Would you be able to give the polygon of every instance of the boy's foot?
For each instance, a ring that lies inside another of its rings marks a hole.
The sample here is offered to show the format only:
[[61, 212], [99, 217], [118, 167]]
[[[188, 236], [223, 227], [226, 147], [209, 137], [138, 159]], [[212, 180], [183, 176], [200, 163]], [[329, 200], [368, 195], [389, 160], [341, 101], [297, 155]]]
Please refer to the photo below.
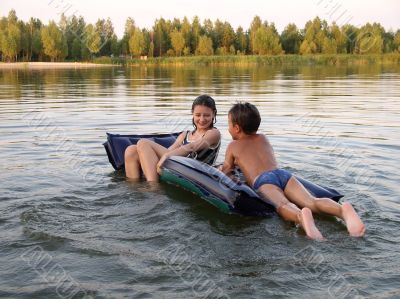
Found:
[[308, 208], [303, 208], [300, 213], [301, 213], [301, 223], [304, 230], [309, 238], [317, 240], [325, 240], [321, 233], [320, 232], [315, 225], [311, 210]]
[[346, 224], [349, 234], [354, 237], [360, 237], [364, 235], [365, 231], [365, 226], [350, 203], [346, 202], [342, 204], [342, 210], [343, 218]]

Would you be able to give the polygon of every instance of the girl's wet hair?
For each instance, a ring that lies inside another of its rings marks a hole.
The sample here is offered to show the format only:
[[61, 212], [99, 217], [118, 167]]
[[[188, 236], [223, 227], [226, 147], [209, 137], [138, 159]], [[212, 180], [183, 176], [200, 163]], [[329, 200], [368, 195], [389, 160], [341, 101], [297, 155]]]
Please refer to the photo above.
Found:
[[[217, 111], [215, 102], [213, 98], [209, 96], [204, 94], [197, 97], [193, 102], [191, 111], [194, 112], [194, 109], [195, 107], [200, 105], [205, 106], [211, 109], [215, 115], [212, 122], [210, 126], [210, 128], [213, 128], [214, 124], [218, 121], [216, 119]], [[197, 129], [197, 128], [194, 122], [194, 120], [192, 117], [192, 123], [195, 129], [196, 131]]]

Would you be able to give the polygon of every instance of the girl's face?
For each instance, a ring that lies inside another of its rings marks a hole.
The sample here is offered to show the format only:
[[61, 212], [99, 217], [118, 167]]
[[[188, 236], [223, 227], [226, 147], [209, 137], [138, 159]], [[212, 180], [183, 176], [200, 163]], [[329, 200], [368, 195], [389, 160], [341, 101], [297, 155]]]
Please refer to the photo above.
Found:
[[212, 124], [213, 120], [215, 116], [214, 111], [210, 108], [206, 106], [202, 105], [198, 105], [194, 107], [193, 114], [193, 119], [195, 126], [196, 124], [197, 129], [204, 130], [210, 128]]

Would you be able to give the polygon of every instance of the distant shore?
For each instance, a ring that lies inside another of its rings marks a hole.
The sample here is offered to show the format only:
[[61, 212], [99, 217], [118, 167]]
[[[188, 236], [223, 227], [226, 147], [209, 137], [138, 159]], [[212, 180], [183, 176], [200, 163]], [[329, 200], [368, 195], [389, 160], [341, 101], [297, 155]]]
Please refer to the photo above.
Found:
[[112, 63], [130, 66], [151, 65], [197, 65], [236, 66], [259, 65], [272, 65], [276, 66], [283, 65], [312, 65], [365, 65], [388, 64], [400, 64], [400, 53], [390, 53], [386, 54], [371, 54], [367, 55], [349, 54], [322, 54], [300, 55], [291, 55], [287, 54], [270, 56], [254, 55], [199, 56], [175, 57], [162, 57], [148, 58], [147, 60], [137, 59], [128, 59], [124, 60], [118, 59], [113, 59]]
[[108, 64], [87, 63], [83, 62], [22, 62], [8, 63], [4, 63], [0, 62], [0, 69], [15, 69], [13, 68], [19, 69], [23, 68], [23, 69], [27, 68], [32, 69], [58, 69], [77, 68], [82, 69], [80, 68], [85, 68], [108, 67], [116, 65]]
[[329, 65], [334, 66], [359, 65], [400, 65], [400, 53], [388, 53], [386, 54], [371, 54], [367, 55], [351, 54], [323, 54], [301, 55], [277, 55], [273, 56], [249, 55], [224, 55], [202, 56], [161, 57], [150, 57], [145, 59], [115, 58], [104, 56], [94, 58], [92, 62], [28, 62], [0, 63], [0, 69], [76, 69], [105, 67], [122, 66], [128, 67], [143, 66], [205, 66], [232, 66], [236, 67], [254, 65], [261, 65], [280, 66], [284, 65], [303, 66]]

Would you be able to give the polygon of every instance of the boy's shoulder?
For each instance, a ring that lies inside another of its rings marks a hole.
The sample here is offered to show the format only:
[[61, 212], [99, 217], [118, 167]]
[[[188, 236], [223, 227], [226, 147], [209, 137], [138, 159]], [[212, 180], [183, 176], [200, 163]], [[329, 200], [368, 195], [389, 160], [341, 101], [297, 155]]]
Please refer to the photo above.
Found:
[[234, 140], [230, 142], [229, 147], [232, 149], [236, 149], [248, 146], [255, 143], [255, 142], [259, 142], [266, 139], [266, 136], [263, 134], [253, 134], [247, 138], [239, 139]]

